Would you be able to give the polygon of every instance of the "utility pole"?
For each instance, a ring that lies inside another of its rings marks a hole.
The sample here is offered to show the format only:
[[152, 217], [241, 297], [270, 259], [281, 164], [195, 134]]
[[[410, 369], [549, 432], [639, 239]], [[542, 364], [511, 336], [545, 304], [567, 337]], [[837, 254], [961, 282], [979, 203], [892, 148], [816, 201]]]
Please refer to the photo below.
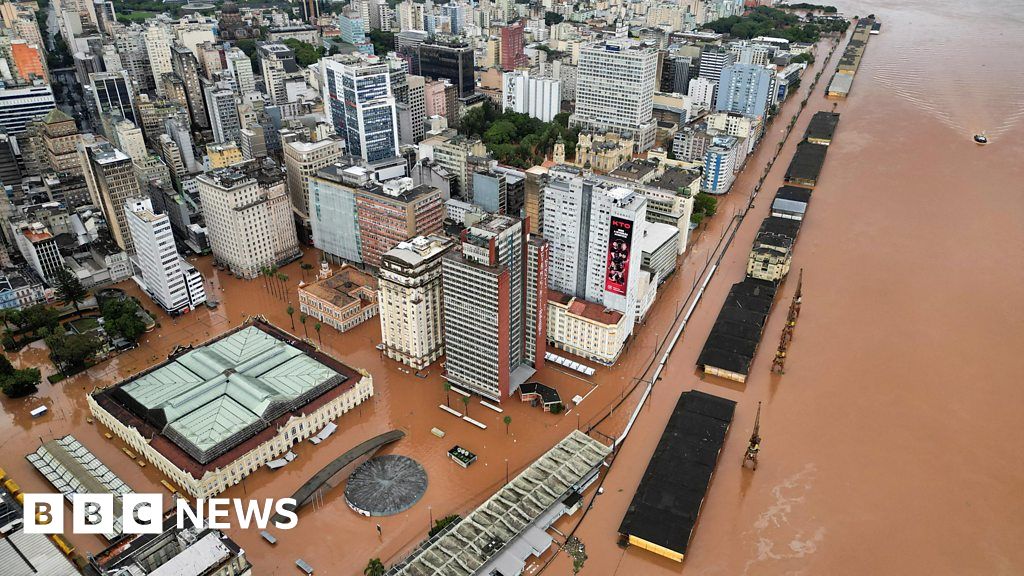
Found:
[[745, 467], [748, 461], [752, 463], [752, 469], [756, 471], [757, 465], [757, 461], [761, 439], [759, 432], [759, 423], [761, 407], [761, 402], [759, 401], [755, 420], [755, 424], [742, 462], [740, 467]]
[[802, 297], [802, 268], [799, 274], [797, 287], [787, 315], [787, 319], [781, 335], [779, 345], [772, 366], [772, 373], [784, 374], [785, 361], [788, 348], [792, 340], [796, 322], [800, 312]]

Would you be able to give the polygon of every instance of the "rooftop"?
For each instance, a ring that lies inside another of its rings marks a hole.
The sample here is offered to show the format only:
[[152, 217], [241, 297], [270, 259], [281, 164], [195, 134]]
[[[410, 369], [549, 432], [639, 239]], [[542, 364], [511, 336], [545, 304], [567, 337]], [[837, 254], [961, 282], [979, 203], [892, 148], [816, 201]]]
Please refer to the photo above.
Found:
[[376, 278], [351, 266], [344, 265], [330, 277], [311, 284], [305, 285], [299, 289], [315, 297], [331, 303], [334, 307], [343, 308], [355, 304], [369, 304], [360, 295], [368, 290], [375, 293], [378, 285]]
[[316, 408], [354, 386], [360, 379], [359, 373], [262, 320], [255, 320], [196, 348], [179, 349], [166, 361], [130, 379], [93, 393], [95, 400], [102, 408], [126, 424], [138, 428], [142, 435], [152, 438], [151, 444], [174, 464], [198, 477], [206, 470], [220, 467], [277, 434], [277, 428], [295, 413]]
[[805, 138], [831, 141], [839, 121], [840, 114], [826, 111], [819, 111], [814, 114], [805, 132]]
[[418, 549], [408, 558], [388, 572], [396, 576], [423, 576], [441, 574], [448, 576], [468, 576], [473, 574], [537, 521], [543, 513], [573, 492], [573, 487], [582, 481], [593, 469], [601, 464], [611, 451], [609, 447], [579, 431], [573, 431], [454, 527], [426, 546]]
[[667, 424], [619, 529], [620, 534], [634, 536], [682, 555], [686, 552], [716, 466], [718, 457], [733, 417], [736, 402], [697, 391], [682, 393]]
[[620, 323], [623, 317], [621, 312], [606, 309], [603, 305], [574, 297], [552, 289], [548, 289], [548, 298], [549, 302], [555, 302], [566, 308], [570, 314], [602, 324], [609, 325], [616, 325]]

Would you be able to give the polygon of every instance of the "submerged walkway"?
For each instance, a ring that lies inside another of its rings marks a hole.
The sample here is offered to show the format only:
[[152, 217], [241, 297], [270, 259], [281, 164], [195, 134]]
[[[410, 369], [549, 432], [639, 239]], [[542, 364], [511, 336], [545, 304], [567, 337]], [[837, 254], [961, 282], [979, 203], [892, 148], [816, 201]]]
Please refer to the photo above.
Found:
[[[403, 438], [406, 434], [401, 430], [392, 430], [367, 440], [350, 449], [328, 464], [302, 485], [298, 489], [292, 496], [296, 503], [295, 507], [284, 506], [293, 512], [298, 508], [304, 506], [320, 488], [345, 467], [364, 455], [374, 452], [384, 446]], [[274, 523], [282, 522], [286, 520], [278, 514], [273, 519]]]

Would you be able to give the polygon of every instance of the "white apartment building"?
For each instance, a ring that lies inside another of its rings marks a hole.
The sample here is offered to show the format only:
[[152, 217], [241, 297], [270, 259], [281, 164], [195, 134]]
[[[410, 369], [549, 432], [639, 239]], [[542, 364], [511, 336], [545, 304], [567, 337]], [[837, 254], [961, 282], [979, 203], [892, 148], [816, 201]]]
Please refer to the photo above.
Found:
[[244, 171], [233, 168], [222, 168], [196, 177], [212, 251], [216, 260], [230, 268], [231, 272], [245, 278], [256, 278], [262, 267], [282, 264], [300, 255], [291, 205], [286, 192], [284, 180], [279, 172], [271, 173], [269, 169], [249, 170]]
[[165, 73], [169, 73], [173, 71], [171, 60], [171, 46], [174, 38], [168, 26], [161, 24], [151, 23], [145, 32], [145, 43], [150, 65], [155, 81], [156, 93], [161, 96], [166, 96], [162, 78]]
[[224, 56], [226, 61], [228, 73], [234, 88], [239, 96], [256, 91], [256, 87], [253, 68], [250, 57], [237, 47], [234, 47], [229, 50], [225, 51]]
[[502, 106], [503, 111], [511, 110], [517, 113], [523, 113], [546, 122], [551, 122], [560, 111], [561, 97], [561, 81], [556, 79], [539, 77], [531, 77], [528, 71], [515, 71], [503, 73]]
[[137, 126], [131, 120], [120, 120], [114, 124], [114, 136], [116, 146], [135, 161], [140, 161], [144, 160], [149, 156], [141, 128]]
[[717, 88], [717, 81], [701, 77], [690, 79], [689, 83], [687, 95], [691, 98], [694, 106], [699, 106], [706, 109], [712, 109]]
[[136, 277], [137, 283], [166, 311], [171, 314], [193, 309], [206, 300], [205, 290], [202, 276], [190, 264], [188, 274], [182, 266], [182, 260], [176, 249], [169, 217], [165, 214], [154, 214], [151, 201], [147, 199], [132, 198], [125, 203], [127, 220], [136, 248], [133, 263], [140, 272], [142, 278]]
[[572, 125], [599, 132], [630, 133], [637, 143], [639, 152], [650, 149], [654, 143], [656, 124], [653, 119], [653, 96], [655, 91], [658, 54], [657, 50], [630, 39], [620, 38], [586, 45], [580, 51], [577, 70], [576, 87], [576, 108], [570, 119]]
[[444, 354], [443, 299], [441, 271], [442, 258], [454, 245], [453, 240], [440, 236], [418, 236], [395, 247], [382, 255], [378, 284], [378, 303], [384, 352], [388, 357], [401, 362], [416, 370], [422, 370]]
[[616, 182], [584, 176], [577, 170], [570, 168], [556, 168], [549, 171], [549, 182], [544, 192], [543, 228], [550, 247], [549, 288], [601, 305], [605, 308], [624, 313], [629, 331], [633, 325], [642, 255], [641, 250], [648, 208], [647, 198], [632, 188]]
[[204, 96], [214, 138], [214, 143], [236, 142], [240, 140], [241, 123], [235, 93], [231, 90], [228, 82], [213, 84], [204, 84]]

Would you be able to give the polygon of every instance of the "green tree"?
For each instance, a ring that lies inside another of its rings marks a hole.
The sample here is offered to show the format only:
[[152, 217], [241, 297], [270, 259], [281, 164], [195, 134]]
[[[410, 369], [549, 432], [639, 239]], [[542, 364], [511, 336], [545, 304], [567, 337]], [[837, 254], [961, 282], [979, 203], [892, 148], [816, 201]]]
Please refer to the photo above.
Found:
[[289, 305], [286, 310], [286, 311], [289, 316], [291, 323], [291, 328], [293, 332], [295, 330], [294, 321], [294, 314], [295, 310], [293, 306]]
[[363, 571], [364, 576], [383, 576], [385, 572], [385, 567], [380, 558], [371, 558]]
[[305, 262], [300, 263], [300, 268], [302, 271], [303, 281], [305, 281], [307, 272], [313, 269], [313, 265]]
[[54, 309], [42, 304], [39, 304], [31, 306], [25, 307], [15, 321], [19, 324], [20, 327], [31, 331], [37, 331], [42, 328], [47, 328], [52, 330], [59, 324], [59, 313]]
[[314, 328], [317, 334], [319, 343], [322, 347], [322, 337], [321, 332], [322, 324], [318, 321], [314, 326]]
[[573, 575], [578, 574], [583, 567], [585, 562], [588, 558], [584, 543], [578, 538], [574, 536], [570, 536], [563, 545], [563, 548], [573, 560]]
[[138, 304], [133, 298], [124, 298], [122, 299], [109, 299], [105, 301], [101, 309], [104, 320], [104, 330], [109, 334], [116, 335], [135, 343], [146, 330], [145, 324], [139, 316], [140, 309]]
[[444, 388], [446, 399], [446, 404], [450, 409], [450, 398], [449, 394], [452, 388], [451, 383], [446, 381], [445, 383], [444, 381]]
[[[41, 380], [41, 374], [38, 368], [31, 367], [18, 370], [12, 369], [8, 374], [0, 374], [0, 389], [7, 396], [11, 398], [16, 398], [25, 396], [36, 392]], [[4, 357], [5, 362], [10, 365], [9, 361]]]
[[279, 280], [281, 287], [282, 298], [287, 297], [287, 283], [289, 279], [288, 275], [281, 273], [277, 275], [278, 282]]
[[301, 324], [303, 325], [306, 339], [308, 339], [308, 328], [306, 325], [307, 315], [305, 314], [300, 313], [300, 317], [299, 319]]
[[700, 224], [704, 218], [708, 218], [714, 215], [717, 210], [717, 198], [709, 194], [701, 192], [697, 194], [694, 200], [694, 205], [690, 221], [696, 224]]
[[54, 275], [55, 292], [58, 298], [67, 303], [72, 303], [77, 314], [81, 314], [79, 304], [83, 302], [88, 293], [79, 280], [67, 267], [61, 267]]
[[45, 342], [50, 349], [52, 358], [62, 372], [75, 371], [84, 367], [89, 360], [102, 348], [103, 342], [92, 332], [84, 334], [68, 334], [62, 327], [58, 327], [45, 338]]
[[281, 41], [293, 51], [296, 61], [299, 66], [304, 67], [317, 63], [324, 55], [324, 49], [302, 41], [292, 38]]
[[505, 424], [506, 428], [506, 435], [508, 435], [509, 427], [510, 423], [511, 424], [512, 420], [511, 416], [507, 415], [503, 417], [503, 423]]
[[462, 396], [461, 400], [464, 405], [465, 410], [465, 414], [468, 416], [469, 409], [468, 408], [470, 402], [470, 398], [466, 396]]
[[560, 23], [565, 19], [561, 14], [549, 11], [545, 13], [544, 21], [545, 19], [545, 25], [549, 26]]
[[373, 45], [375, 55], [383, 56], [389, 52], [395, 51], [395, 34], [392, 32], [387, 32], [379, 30], [371, 30], [369, 33], [369, 37]]
[[461, 520], [461, 516], [457, 514], [451, 514], [435, 521], [433, 526], [428, 533], [428, 537], [432, 537], [443, 530], [449, 525]]

